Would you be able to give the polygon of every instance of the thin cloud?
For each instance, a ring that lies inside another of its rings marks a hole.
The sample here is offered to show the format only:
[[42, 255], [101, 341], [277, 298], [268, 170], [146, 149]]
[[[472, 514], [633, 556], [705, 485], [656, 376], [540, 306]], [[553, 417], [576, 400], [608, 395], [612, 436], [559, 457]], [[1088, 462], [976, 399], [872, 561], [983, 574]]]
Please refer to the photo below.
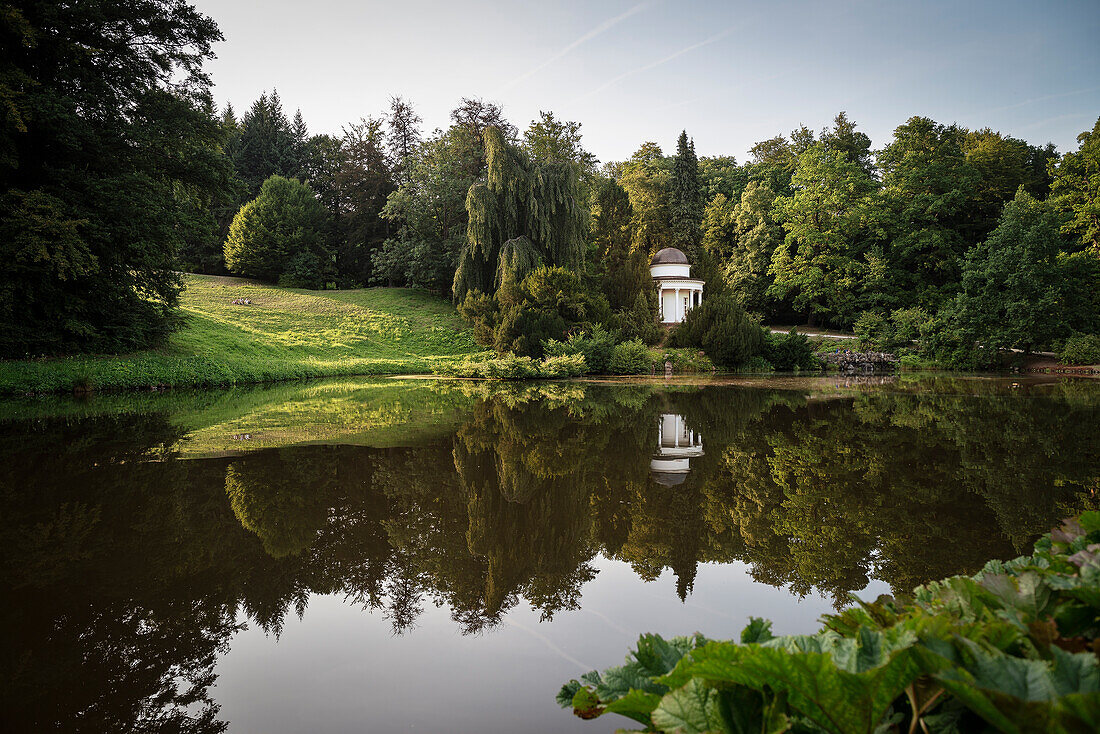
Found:
[[1014, 127], [1018, 130], [1032, 130], [1041, 128], [1056, 122], [1060, 122], [1079, 119], [1094, 119], [1097, 113], [1094, 110], [1089, 112], [1082, 112], [1066, 114], [1047, 118], [1030, 124]]
[[1100, 90], [1100, 86], [1096, 86], [1062, 93], [1047, 95], [1026, 100], [1013, 104], [984, 110], [976, 114], [981, 115], [1010, 110], [1045, 101], [1079, 95]]
[[660, 0], [647, 0], [632, 7], [619, 15], [604, 21], [565, 47], [537, 66], [506, 83], [498, 89], [494, 96], [498, 96], [502, 93], [514, 87], [562, 58], [583, 44], [601, 35], [623, 21], [656, 4]]
[[704, 40], [688, 46], [649, 64], [620, 74], [592, 90], [570, 101], [570, 105], [594, 96], [629, 77], [658, 67], [686, 54], [719, 41], [731, 34], [737, 26], [726, 29]]

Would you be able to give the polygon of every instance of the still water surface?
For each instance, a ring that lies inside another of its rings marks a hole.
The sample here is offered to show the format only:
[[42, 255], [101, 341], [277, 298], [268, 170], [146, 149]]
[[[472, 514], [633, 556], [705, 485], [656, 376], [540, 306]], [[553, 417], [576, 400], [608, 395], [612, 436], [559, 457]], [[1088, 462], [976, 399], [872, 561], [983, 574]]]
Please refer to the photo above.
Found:
[[871, 598], [1017, 555], [1058, 519], [1100, 502], [1100, 381], [903, 377], [856, 381], [790, 378], [673, 385], [639, 382], [502, 385], [422, 380], [345, 380], [229, 391], [0, 402], [0, 526], [4, 547], [3, 694], [0, 721], [6, 731], [371, 732], [404, 731], [608, 731], [627, 722], [576, 720], [553, 703], [558, 686], [590, 669], [618, 664], [639, 632], [735, 637], [751, 615], [771, 617], [778, 633], [808, 632], [852, 591]]

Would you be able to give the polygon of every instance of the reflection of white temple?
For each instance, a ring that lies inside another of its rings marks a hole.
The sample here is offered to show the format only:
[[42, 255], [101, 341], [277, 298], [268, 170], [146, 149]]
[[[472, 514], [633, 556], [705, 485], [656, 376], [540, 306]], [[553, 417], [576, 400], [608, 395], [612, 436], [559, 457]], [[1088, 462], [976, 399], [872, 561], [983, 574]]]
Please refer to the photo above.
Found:
[[679, 414], [660, 414], [658, 422], [658, 443], [657, 450], [651, 460], [651, 471], [654, 481], [665, 486], [674, 486], [683, 482], [690, 470], [690, 458], [703, 456], [702, 435], [690, 430]]

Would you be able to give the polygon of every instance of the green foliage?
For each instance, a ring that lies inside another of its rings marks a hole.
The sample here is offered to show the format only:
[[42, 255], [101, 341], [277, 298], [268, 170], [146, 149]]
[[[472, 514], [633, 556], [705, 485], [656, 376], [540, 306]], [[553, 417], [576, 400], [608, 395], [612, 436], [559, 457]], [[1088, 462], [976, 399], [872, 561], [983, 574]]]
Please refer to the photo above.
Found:
[[524, 243], [523, 263], [540, 262], [579, 271], [584, 261], [584, 235], [589, 212], [584, 210], [577, 163], [569, 162], [534, 162], [523, 150], [508, 143], [497, 127], [486, 127], [484, 133], [487, 173], [486, 181], [470, 187], [466, 201], [468, 218], [467, 241], [460, 254], [453, 287], [454, 297], [462, 301], [471, 290], [492, 292], [503, 286], [500, 262], [507, 242]]
[[686, 131], [682, 131], [677, 142], [677, 151], [673, 161], [669, 192], [670, 231], [671, 235], [670, 245], [679, 249], [686, 253], [692, 261], [698, 264], [700, 258], [701, 228], [705, 202], [702, 196], [702, 188], [693, 141], [688, 139]]
[[273, 176], [265, 181], [257, 198], [243, 206], [232, 222], [224, 248], [226, 265], [230, 271], [272, 282], [277, 281], [300, 287], [320, 288], [326, 279], [333, 277], [332, 256], [327, 243], [327, 214], [309, 186], [294, 179]]
[[1090, 131], [1082, 132], [1077, 139], [1080, 144], [1077, 151], [1066, 153], [1060, 161], [1052, 158], [1050, 168], [1053, 178], [1051, 186], [1052, 200], [1059, 209], [1069, 215], [1063, 226], [1063, 232], [1076, 238], [1081, 247], [1092, 248], [1094, 255], [1100, 258], [1100, 117]]
[[1068, 338], [1058, 355], [1059, 361], [1064, 364], [1074, 364], [1083, 365], [1100, 364], [1100, 335], [1094, 334], [1075, 335]]
[[645, 343], [638, 339], [633, 339], [615, 345], [607, 365], [607, 370], [610, 374], [623, 375], [646, 374], [650, 372], [653, 362], [651, 354]]
[[787, 334], [780, 334], [766, 333], [764, 337], [762, 357], [776, 370], [787, 371], [819, 369], [820, 365], [814, 354], [814, 347], [809, 338], [792, 329]]
[[562, 379], [576, 377], [586, 374], [588, 370], [583, 354], [573, 354], [548, 356], [538, 362], [528, 357], [518, 357], [512, 354], [505, 354], [497, 357], [467, 359], [459, 362], [445, 363], [438, 366], [434, 370], [436, 374], [454, 377], [473, 378], [489, 380], [518, 381], [536, 379]]
[[1033, 555], [1005, 563], [993, 560], [975, 577], [955, 577], [917, 588], [908, 603], [885, 596], [824, 618], [824, 629], [815, 635], [774, 637], [760, 620], [753, 619], [738, 641], [712, 642], [699, 637], [665, 640], [645, 634], [625, 666], [588, 674], [563, 686], [557, 701], [584, 718], [619, 712], [653, 731], [729, 732], [794, 731], [871, 734], [892, 727], [929, 733], [968, 730], [985, 725], [1002, 732], [1071, 732], [1092, 730], [1100, 719], [1100, 616], [1100, 513], [1087, 512], [1039, 540]]
[[589, 371], [594, 374], [606, 374], [616, 345], [615, 335], [598, 325], [589, 330], [572, 332], [564, 341], [548, 340], [543, 346], [545, 354], [552, 356], [563, 356], [577, 354], [583, 355]]
[[1050, 205], [1037, 200], [1022, 190], [1005, 207], [999, 224], [986, 241], [975, 247], [967, 254], [963, 272], [962, 288], [950, 312], [956, 334], [964, 345], [976, 343], [989, 350], [1012, 348], [1037, 349], [1077, 332], [1091, 333], [1100, 329], [1100, 262], [1088, 253], [1065, 254], [1070, 245], [1060, 231], [1060, 218]]
[[763, 332], [758, 322], [752, 319], [730, 295], [715, 295], [705, 299], [702, 304], [690, 310], [684, 321], [675, 328], [670, 338], [670, 345], [678, 347], [701, 347], [714, 363], [723, 369], [734, 369], [754, 356], [760, 353], [763, 340]]
[[214, 225], [207, 206], [229, 187], [229, 167], [203, 64], [213, 56], [212, 45], [223, 38], [214, 21], [187, 3], [158, 0], [137, 4], [96, 1], [63, 4], [39, 1], [7, 4], [2, 12], [3, 54], [0, 64], [0, 98], [4, 99], [0, 140], [0, 349], [6, 358], [86, 352], [118, 352], [148, 347], [164, 338], [178, 323], [177, 307], [181, 285], [176, 258], [178, 250], [209, 239]]
[[858, 309], [860, 287], [867, 269], [866, 257], [878, 236], [875, 195], [879, 184], [858, 164], [848, 160], [843, 152], [828, 150], [818, 143], [799, 156], [792, 180], [795, 193], [775, 200], [774, 214], [787, 230], [785, 244], [774, 249], [769, 273], [774, 279], [767, 293], [773, 298], [790, 299], [796, 309], [838, 324], [850, 324]]

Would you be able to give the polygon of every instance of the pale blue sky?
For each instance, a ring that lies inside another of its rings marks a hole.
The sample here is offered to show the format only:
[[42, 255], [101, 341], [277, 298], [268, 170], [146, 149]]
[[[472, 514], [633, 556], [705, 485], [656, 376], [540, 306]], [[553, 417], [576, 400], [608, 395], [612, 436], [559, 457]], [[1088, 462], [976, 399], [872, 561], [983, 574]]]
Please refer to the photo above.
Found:
[[522, 129], [543, 109], [583, 124], [584, 144], [603, 161], [623, 159], [648, 139], [671, 151], [681, 128], [686, 128], [700, 155], [731, 154], [743, 161], [751, 144], [804, 124], [818, 131], [843, 109], [881, 148], [897, 125], [916, 114], [971, 127], [991, 127], [1038, 144], [1053, 141], [1061, 151], [1076, 148], [1075, 137], [1100, 116], [1100, 0], [904, 2], [737, 2], [556, 0], [552, 2], [406, 0], [402, 2], [197, 0], [198, 7], [216, 19], [226, 37], [210, 66], [219, 105], [229, 99], [240, 114], [263, 90], [277, 87], [289, 114], [300, 107], [312, 132], [338, 132], [342, 124], [384, 110], [392, 93], [413, 101], [428, 129], [446, 125], [448, 113], [462, 96], [478, 96], [503, 103], [507, 117]]

